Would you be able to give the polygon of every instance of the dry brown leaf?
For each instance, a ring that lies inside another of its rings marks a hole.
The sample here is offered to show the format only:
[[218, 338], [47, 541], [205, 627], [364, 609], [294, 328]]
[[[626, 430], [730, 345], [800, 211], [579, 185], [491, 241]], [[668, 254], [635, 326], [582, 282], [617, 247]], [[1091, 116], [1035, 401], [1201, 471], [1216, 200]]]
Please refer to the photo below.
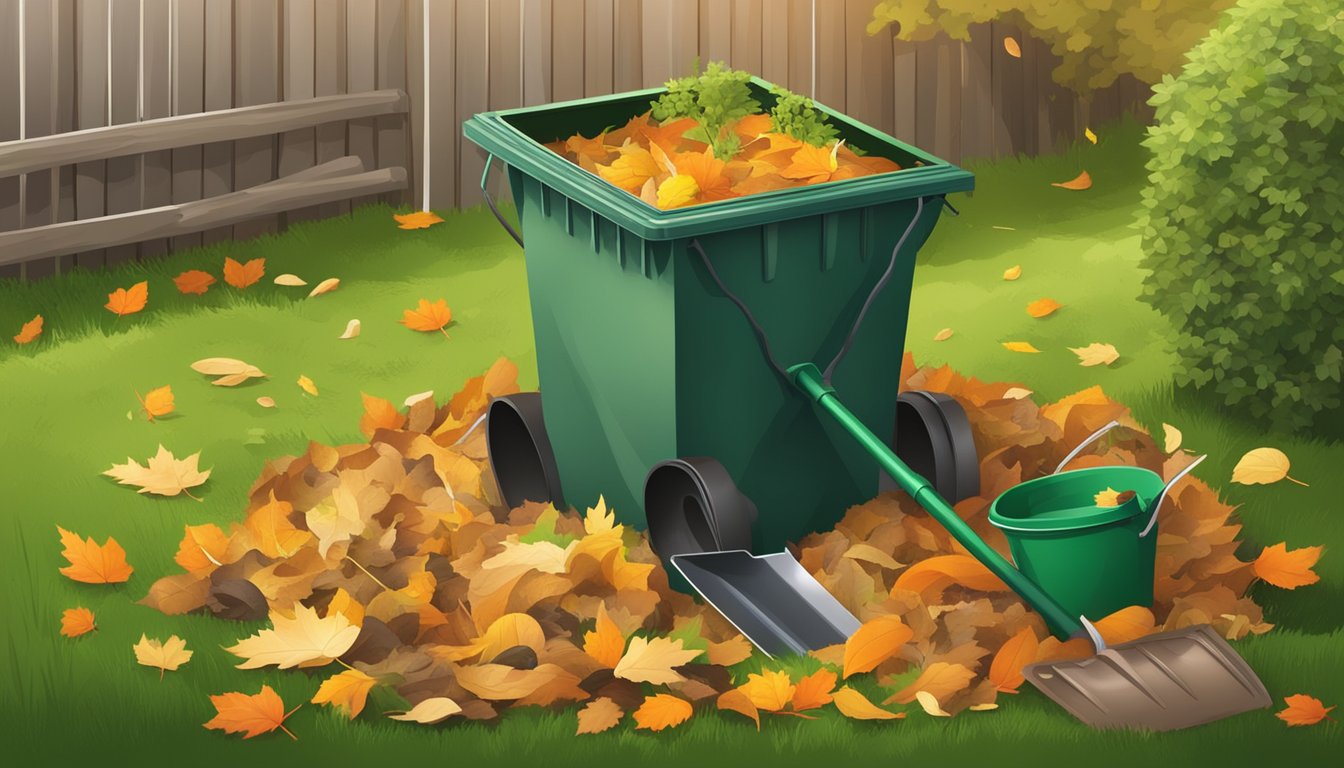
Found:
[[578, 723], [576, 735], [599, 733], [616, 726], [624, 716], [624, 710], [611, 699], [607, 697], [599, 697], [589, 703], [578, 712]]
[[718, 710], [738, 712], [751, 719], [755, 724], [758, 731], [760, 730], [760, 718], [759, 711], [748, 696], [739, 689], [735, 688], [720, 695], [716, 700], [716, 706]]
[[926, 666], [917, 678], [902, 689], [891, 695], [884, 703], [896, 703], [907, 704], [915, 700], [917, 692], [927, 692], [940, 701], [946, 701], [956, 694], [968, 688], [975, 677], [975, 672], [962, 665], [937, 662]]

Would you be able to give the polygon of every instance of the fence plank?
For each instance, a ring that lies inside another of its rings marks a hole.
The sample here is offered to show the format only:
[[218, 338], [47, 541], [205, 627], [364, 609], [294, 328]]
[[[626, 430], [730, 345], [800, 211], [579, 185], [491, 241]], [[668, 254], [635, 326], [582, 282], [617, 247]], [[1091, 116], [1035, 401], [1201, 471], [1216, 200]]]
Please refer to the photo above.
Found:
[[[314, 96], [329, 96], [346, 93], [346, 0], [319, 0], [314, 6]], [[321, 163], [344, 156], [347, 152], [346, 125], [345, 121], [331, 121], [315, 127], [315, 161]], [[349, 201], [338, 201], [320, 206], [321, 216], [327, 217], [348, 213]]]
[[757, 76], [762, 72], [762, 0], [732, 0], [732, 54], [731, 63], [734, 68], [745, 70]]
[[712, 61], [723, 61], [737, 66], [733, 61], [733, 0], [699, 0], [699, 33], [698, 50], [702, 65]]
[[585, 65], [583, 52], [585, 43], [584, 14], [584, 0], [552, 0], [551, 83], [553, 101], [561, 101], [582, 98], [584, 94], [584, 73]]
[[[518, 0], [490, 0], [489, 81], [489, 106], [491, 110], [514, 108], [522, 105], [522, 95], [521, 8]], [[497, 201], [510, 199], [510, 191], [506, 173], [500, 172], [490, 182], [491, 193]], [[578, 60], [582, 72], [582, 57], [574, 56]], [[578, 22], [582, 24], [582, 8]], [[582, 89], [582, 74], [578, 88]]]
[[[235, 13], [235, 107], [271, 103], [279, 100], [279, 20], [275, 4], [269, 0], [236, 0]], [[274, 179], [276, 157], [276, 136], [268, 135], [235, 140], [234, 176], [235, 190], [242, 190]], [[279, 215], [267, 215], [234, 226], [233, 240], [242, 240], [278, 231], [280, 223]]]
[[[137, 122], [142, 96], [139, 69], [139, 58], [141, 49], [139, 7], [138, 3], [109, 3], [110, 43], [111, 47], [109, 91], [110, 121], [113, 125]], [[106, 214], [117, 214], [132, 211], [141, 207], [142, 183], [141, 165], [143, 158], [136, 156], [108, 158], [106, 166]], [[105, 265], [111, 266], [134, 260], [139, 256], [137, 244], [110, 247], [106, 250]]]
[[[55, 97], [54, 128], [56, 132], [68, 132], [76, 129], [76, 109], [78, 101], [76, 65], [77, 59], [78, 32], [76, 8], [76, 0], [50, 0], [55, 20], [53, 32], [52, 52], [55, 62]], [[76, 219], [76, 168], [72, 165], [65, 165], [56, 169], [58, 187], [56, 191], [57, 221], [68, 221]], [[73, 256], [63, 256], [55, 259], [55, 269], [63, 274], [73, 263]]]
[[[49, 7], [29, 2], [25, 8], [24, 27], [21, 32], [25, 35], [25, 94], [24, 127], [26, 136], [46, 136], [55, 132], [54, 115], [55, 76], [53, 54], [48, 45], [54, 36], [54, 18]], [[22, 227], [36, 227], [55, 222], [55, 212], [53, 205], [53, 171], [34, 169], [24, 178], [24, 205]], [[44, 264], [29, 264], [25, 276], [36, 277], [60, 271], [62, 265], [48, 259]], [[18, 112], [16, 99], [14, 113], [16, 121]], [[17, 68], [13, 70], [15, 79], [18, 73]]]
[[961, 143], [958, 162], [991, 157], [993, 153], [993, 123], [991, 87], [991, 34], [987, 24], [975, 24], [968, 29], [970, 39], [961, 44], [962, 81], [960, 94], [961, 104]]
[[[19, 0], [0, 0], [0, 72], [19, 72]], [[19, 95], [19, 83], [17, 75], [0, 78], [0, 141], [17, 140], [20, 134]], [[23, 178], [0, 178], [0, 232], [16, 229], [22, 224], [23, 212], [20, 207], [20, 188]], [[18, 278], [22, 277], [20, 264], [0, 266], [0, 278]]]
[[[173, 87], [172, 33], [171, 24], [173, 15], [172, 0], [143, 0], [143, 69], [141, 73], [142, 105], [140, 119], [168, 118], [172, 113]], [[172, 200], [172, 152], [166, 148], [143, 155], [141, 170], [141, 197], [138, 207], [149, 208], [170, 204]], [[139, 258], [144, 259], [164, 256], [168, 251], [170, 243], [165, 239], [142, 242], [139, 247]]]
[[[204, 110], [204, 58], [205, 36], [204, 22], [205, 8], [204, 0], [174, 0], [172, 22], [172, 98], [171, 111], [173, 115], [195, 114]], [[171, 190], [170, 201], [175, 204], [195, 201], [202, 198], [202, 149], [199, 145], [171, 149]], [[177, 251], [201, 245], [201, 237], [198, 232], [177, 237], [170, 241], [170, 250]]]
[[[234, 13], [233, 0], [206, 0], [204, 25], [202, 32], [204, 39], [204, 110], [211, 111], [228, 109], [234, 106]], [[234, 146], [232, 141], [205, 143], [202, 149], [203, 177], [202, 182], [202, 196], [206, 198], [234, 191]], [[202, 232], [202, 241], [206, 244], [230, 240], [232, 236], [232, 229], [221, 228]]]
[[933, 151], [937, 126], [938, 90], [939, 82], [938, 39], [916, 42], [915, 115], [915, 144], [924, 150]]
[[[378, 68], [377, 83], [379, 88], [406, 89], [406, 0], [378, 0]], [[407, 114], [379, 117], [376, 122], [378, 167], [407, 167], [412, 167], [407, 154], [409, 144]], [[382, 199], [392, 205], [400, 205], [406, 200], [402, 190], [384, 194]]]
[[931, 148], [935, 155], [953, 162], [959, 162], [962, 153], [961, 120], [962, 59], [960, 42], [943, 38], [936, 41], [937, 49], [937, 67], [935, 107], [934, 134]]
[[790, 90], [815, 98], [815, 52], [816, 40], [813, 22], [813, 0], [789, 0], [788, 14], [789, 18], [789, 74], [786, 85]]
[[847, 112], [846, 95], [847, 39], [844, 9], [820, 4], [815, 9], [816, 47], [815, 72], [816, 88], [815, 100], [840, 112]]
[[[347, 0], [346, 41], [346, 51], [347, 93], [357, 93], [376, 89], [377, 75], [377, 13], [376, 0]], [[376, 121], [372, 119], [355, 119], [348, 122], [348, 147], [350, 154], [360, 157], [368, 168], [377, 168], [376, 142]], [[351, 200], [351, 206], [356, 207], [374, 202], [370, 197]]]
[[523, 19], [523, 104], [527, 107], [551, 102], [552, 72], [552, 9], [551, 0], [524, 0]]
[[996, 157], [1014, 156], [1020, 150], [1023, 128], [1021, 96], [1023, 71], [1021, 59], [1010, 56], [1004, 46], [1004, 39], [1010, 35], [1020, 42], [1022, 37], [1015, 26], [994, 21], [991, 25], [992, 45], [991, 89], [994, 111], [999, 117], [995, 122], [994, 144]]
[[[77, 128], [86, 129], [106, 125], [108, 117], [107, 71], [108, 15], [108, 4], [80, 3], [77, 7], [79, 69], [77, 73], [78, 106], [77, 113]], [[81, 219], [103, 216], [105, 212], [106, 161], [91, 161], [77, 166], [76, 195], [76, 218]], [[74, 264], [80, 267], [102, 267], [106, 253], [102, 248], [75, 255]]]
[[699, 8], [696, 2], [672, 0], [644, 0], [642, 7], [642, 43], [643, 87], [657, 87], [674, 77], [682, 77], [692, 73], [699, 50]]
[[[408, 0], [407, 9], [406, 63], [407, 77], [407, 92], [410, 97], [410, 110], [407, 116], [408, 134], [410, 142], [408, 150], [412, 167], [407, 169], [412, 177], [407, 203], [413, 206], [415, 210], [427, 210], [425, 186], [425, 165], [426, 139], [424, 127], [426, 102], [424, 97], [426, 85], [424, 56], [426, 52], [424, 42], [427, 0]], [[432, 138], [429, 147], [433, 147]]]
[[891, 36], [885, 32], [873, 36], [867, 35], [866, 28], [872, 12], [872, 3], [867, 0], [847, 0], [844, 10], [846, 42], [846, 113], [889, 134], [894, 129], [894, 73]]
[[759, 73], [763, 79], [784, 86], [788, 85], [790, 63], [789, 58], [790, 24], [789, 0], [764, 0], [761, 13], [762, 17], [761, 33], [762, 59]]
[[1039, 59], [1047, 53], [1044, 42], [1023, 31], [1019, 40], [1021, 45], [1022, 57], [1019, 61], [1021, 72], [1022, 89], [1019, 96], [1021, 107], [1021, 135], [1017, 144], [1017, 151], [1033, 155], [1039, 151], [1039, 111], [1036, 107], [1039, 102], [1040, 88], [1037, 76]]
[[642, 31], [641, 8], [639, 0], [615, 0], [613, 27], [615, 38], [613, 54], [614, 62], [614, 92], [622, 92], [641, 88], [643, 74]]
[[489, 109], [487, 80], [478, 76], [488, 61], [489, 7], [486, 3], [465, 0], [457, 4], [456, 29], [456, 117], [452, 127], [458, 146], [458, 207], [476, 206], [482, 202], [479, 180], [484, 169], [485, 153], [462, 136], [461, 123], [475, 114]]
[[893, 38], [893, 130], [892, 135], [910, 144], [917, 144], [916, 115], [917, 111], [918, 69], [918, 44], [899, 40]]
[[584, 6], [584, 95], [589, 97], [614, 93], [614, 9], [613, 0], [587, 0]]
[[[286, 101], [310, 99], [315, 96], [315, 0], [284, 0], [282, 15], [282, 98]], [[282, 133], [279, 137], [278, 176], [283, 177], [316, 164], [316, 128], [306, 127]], [[312, 208], [289, 211], [283, 218], [286, 225], [317, 218], [322, 212]]]
[[426, 22], [430, 32], [431, 46], [429, 50], [429, 118], [432, 134], [431, 149], [428, 153], [430, 198], [428, 208], [450, 208], [459, 206], [458, 182], [460, 127], [456, 114], [456, 0], [430, 0]]

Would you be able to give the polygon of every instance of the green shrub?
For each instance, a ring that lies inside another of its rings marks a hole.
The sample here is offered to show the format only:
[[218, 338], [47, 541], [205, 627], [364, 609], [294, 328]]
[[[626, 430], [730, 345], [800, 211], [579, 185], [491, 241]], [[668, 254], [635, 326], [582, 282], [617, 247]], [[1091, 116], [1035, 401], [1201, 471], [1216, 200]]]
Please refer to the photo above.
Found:
[[1145, 299], [1175, 324], [1180, 360], [1179, 382], [1216, 396], [1218, 404], [1279, 428], [1300, 430], [1340, 407], [1344, 346], [1344, 15], [1337, 0], [1242, 0], [1207, 38], [1189, 53], [1189, 62], [1176, 78], [1167, 77], [1155, 89], [1156, 120], [1144, 144], [1152, 151], [1142, 222], [1146, 268]]

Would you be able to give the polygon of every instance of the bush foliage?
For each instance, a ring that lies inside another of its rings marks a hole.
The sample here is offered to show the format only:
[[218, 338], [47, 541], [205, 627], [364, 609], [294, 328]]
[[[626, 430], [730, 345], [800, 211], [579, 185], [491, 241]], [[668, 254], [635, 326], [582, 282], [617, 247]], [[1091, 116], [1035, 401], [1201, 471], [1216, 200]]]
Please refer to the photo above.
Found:
[[1144, 297], [1177, 327], [1182, 383], [1216, 395], [1219, 403], [1281, 428], [1300, 429], [1341, 406], [1341, 370], [1344, 366], [1344, 15], [1337, 0], [1244, 0], [1226, 14], [1226, 21], [1191, 52], [1185, 70], [1155, 87], [1156, 123], [1145, 142], [1152, 154], [1141, 222], [1148, 275]]
[[867, 32], [874, 34], [894, 23], [902, 40], [927, 40], [942, 32], [958, 40], [969, 40], [969, 25], [998, 21], [1014, 24], [1050, 45], [1053, 53], [1061, 57], [1061, 64], [1052, 72], [1055, 81], [1080, 93], [1108, 87], [1122, 74], [1128, 73], [1151, 85], [1180, 68], [1184, 54], [1206, 34], [1233, 0], [885, 0], [877, 4]]

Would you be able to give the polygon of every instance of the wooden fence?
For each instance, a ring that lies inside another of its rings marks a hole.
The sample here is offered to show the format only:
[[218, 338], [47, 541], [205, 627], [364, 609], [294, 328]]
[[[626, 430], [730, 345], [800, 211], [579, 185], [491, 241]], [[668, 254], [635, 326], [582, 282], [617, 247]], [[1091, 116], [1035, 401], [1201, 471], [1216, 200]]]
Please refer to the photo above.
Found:
[[[374, 198], [441, 209], [478, 204], [484, 155], [461, 137], [460, 122], [476, 112], [571, 99], [655, 86], [703, 61], [722, 60], [803, 93], [952, 161], [1045, 152], [1129, 111], [1148, 120], [1147, 88], [1128, 77], [1085, 103], [1049, 79], [1056, 58], [1036, 40], [996, 23], [972, 28], [970, 42], [939, 40], [914, 45], [864, 31], [875, 0], [0, 0], [0, 233], [187, 203], [242, 191], [348, 156], [360, 159], [359, 172], [403, 167], [407, 189], [259, 216], [227, 226], [163, 236], [6, 266], [0, 274], [28, 277], [158, 255], [171, 249], [276, 231], [292, 221], [340, 213]], [[330, 121], [245, 137], [188, 144], [134, 144], [129, 152], [104, 145], [95, 157], [55, 154], [34, 167], [33, 141], [45, 136], [185, 115], [372, 91], [405, 91], [410, 111]], [[1009, 57], [1002, 44], [1007, 34], [1021, 42], [1021, 58]], [[304, 202], [291, 187], [284, 197], [292, 206]], [[21, 154], [30, 161], [6, 163], [6, 155]], [[96, 227], [72, 240], [84, 243]], [[0, 235], [0, 265], [7, 241]]]

